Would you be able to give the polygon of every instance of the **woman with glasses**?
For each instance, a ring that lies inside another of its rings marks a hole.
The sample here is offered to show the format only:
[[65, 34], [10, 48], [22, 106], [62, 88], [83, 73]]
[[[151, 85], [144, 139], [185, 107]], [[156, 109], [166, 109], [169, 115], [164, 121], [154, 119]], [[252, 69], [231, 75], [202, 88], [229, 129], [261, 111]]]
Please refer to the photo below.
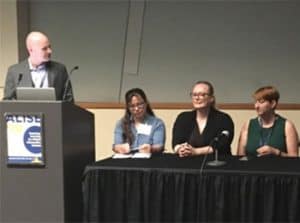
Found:
[[276, 88], [272, 86], [265, 86], [256, 90], [253, 95], [255, 101], [254, 106], [258, 116], [245, 123], [240, 134], [237, 154], [243, 156], [254, 156], [273, 155], [285, 157], [288, 156], [298, 157], [298, 135], [294, 124], [290, 121], [275, 113], [275, 110], [277, 106], [280, 95]]
[[191, 156], [212, 153], [214, 148], [219, 150], [219, 154], [231, 154], [231, 147], [230, 147], [234, 134], [234, 125], [231, 117], [227, 114], [216, 109], [215, 106], [215, 101], [214, 90], [212, 84], [206, 81], [199, 81], [194, 84], [190, 93], [194, 110], [180, 113], [177, 117], [173, 127], [172, 146], [175, 152], [181, 157]]
[[151, 108], [150, 104], [143, 90], [139, 88], [133, 88], [125, 93], [126, 110], [123, 118], [117, 122], [114, 132], [114, 138], [113, 151], [116, 153], [120, 153], [125, 154], [137, 152], [148, 153], [155, 153], [164, 151], [165, 137], [165, 126], [162, 120], [156, 117], [153, 112]]

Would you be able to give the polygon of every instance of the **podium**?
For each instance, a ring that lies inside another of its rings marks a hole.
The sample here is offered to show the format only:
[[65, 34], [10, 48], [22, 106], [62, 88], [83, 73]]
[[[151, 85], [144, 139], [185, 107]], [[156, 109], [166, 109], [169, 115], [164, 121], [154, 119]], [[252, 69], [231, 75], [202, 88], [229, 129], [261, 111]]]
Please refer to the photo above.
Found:
[[[2, 101], [0, 104], [0, 154], [1, 158], [0, 163], [0, 222], [82, 222], [82, 202], [81, 179], [85, 166], [95, 160], [94, 143], [94, 115], [91, 113], [71, 103], [58, 101], [48, 102]], [[8, 154], [7, 143], [6, 114], [9, 113], [26, 114], [37, 113], [42, 114], [43, 120], [43, 145], [45, 162], [43, 166], [9, 165], [7, 161]]]

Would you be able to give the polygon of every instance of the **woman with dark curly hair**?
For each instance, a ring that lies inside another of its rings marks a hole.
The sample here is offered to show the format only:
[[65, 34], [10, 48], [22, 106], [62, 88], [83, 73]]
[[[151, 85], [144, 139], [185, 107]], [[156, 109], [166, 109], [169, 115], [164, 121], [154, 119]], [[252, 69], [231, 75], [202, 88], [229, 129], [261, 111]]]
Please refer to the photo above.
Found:
[[164, 150], [165, 138], [165, 125], [163, 121], [155, 116], [152, 110], [149, 102], [143, 90], [139, 88], [134, 88], [126, 92], [125, 97], [126, 107], [125, 114], [123, 118], [117, 122], [114, 132], [114, 139], [113, 150], [115, 153], [119, 153], [126, 154], [135, 152], [152, 153], [161, 152]]

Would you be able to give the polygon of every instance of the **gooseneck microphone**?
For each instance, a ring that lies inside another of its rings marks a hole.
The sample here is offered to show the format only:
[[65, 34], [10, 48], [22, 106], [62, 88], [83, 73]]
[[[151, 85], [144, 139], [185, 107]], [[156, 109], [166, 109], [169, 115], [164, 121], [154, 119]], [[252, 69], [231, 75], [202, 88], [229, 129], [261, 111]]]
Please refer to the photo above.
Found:
[[229, 136], [229, 132], [228, 130], [224, 130], [211, 141], [210, 145], [215, 151], [217, 148], [217, 144], [221, 141], [225, 139], [223, 138], [228, 138]]
[[21, 72], [18, 77], [18, 81], [16, 86], [18, 87], [23, 77], [23, 74]]
[[218, 160], [218, 147], [221, 141], [225, 140], [225, 139], [229, 138], [229, 134], [230, 135], [228, 130], [223, 130], [220, 134], [215, 137], [211, 142], [210, 145], [213, 149], [215, 154], [215, 158], [214, 160], [207, 163], [207, 165], [212, 166], [220, 166], [226, 164], [226, 163], [227, 162]]
[[71, 83], [71, 79], [70, 78], [72, 74], [74, 71], [79, 69], [79, 66], [74, 66], [70, 71], [68, 75], [68, 77], [65, 83], [64, 91], [62, 99], [64, 102], [66, 99], [67, 95], [70, 83]]
[[17, 98], [17, 88], [19, 87], [21, 80], [22, 82], [23, 75], [24, 74], [20, 73], [18, 75], [17, 83], [15, 88], [12, 94], [12, 98], [18, 99]]
[[74, 71], [80, 68], [78, 67], [80, 66], [74, 66], [69, 73], [69, 76], [71, 76], [73, 72]]
[[[223, 130], [222, 132], [212, 139], [208, 146], [212, 148], [215, 153], [215, 160], [208, 162], [207, 161], [207, 165], [212, 166], [220, 166], [225, 164], [227, 162], [223, 161], [219, 161], [218, 158], [218, 150], [217, 148], [219, 143], [229, 137], [230, 134], [228, 130]], [[205, 153], [205, 155], [202, 161], [200, 169], [200, 175], [202, 175], [204, 167], [208, 154], [209, 153]]]

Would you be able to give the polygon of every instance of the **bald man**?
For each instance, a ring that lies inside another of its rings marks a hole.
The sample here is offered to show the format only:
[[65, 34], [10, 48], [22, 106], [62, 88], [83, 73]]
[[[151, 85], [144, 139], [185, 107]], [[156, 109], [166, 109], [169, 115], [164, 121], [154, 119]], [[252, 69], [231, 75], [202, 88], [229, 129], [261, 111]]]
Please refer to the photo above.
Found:
[[66, 68], [63, 64], [57, 62], [51, 61], [51, 55], [52, 51], [50, 42], [47, 36], [40, 32], [32, 32], [27, 35], [26, 41], [26, 45], [29, 56], [27, 59], [17, 64], [13, 65], [9, 68], [7, 73], [4, 91], [4, 95], [3, 100], [9, 100], [16, 99], [16, 87], [28, 87], [41, 88], [54, 87], [56, 94], [56, 100], [60, 100], [65, 101], [74, 102], [74, 101], [71, 83], [68, 77], [68, 74]]

